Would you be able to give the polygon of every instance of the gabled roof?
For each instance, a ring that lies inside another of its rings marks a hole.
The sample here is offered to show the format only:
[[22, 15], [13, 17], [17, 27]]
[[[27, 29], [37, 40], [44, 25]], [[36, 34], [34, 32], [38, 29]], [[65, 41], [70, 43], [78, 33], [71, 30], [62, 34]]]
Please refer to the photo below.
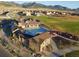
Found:
[[44, 32], [46, 33], [43, 33], [37, 36], [33, 37], [37, 42], [41, 42], [40, 41], [42, 42], [47, 39], [51, 37], [51, 34], [48, 32]]

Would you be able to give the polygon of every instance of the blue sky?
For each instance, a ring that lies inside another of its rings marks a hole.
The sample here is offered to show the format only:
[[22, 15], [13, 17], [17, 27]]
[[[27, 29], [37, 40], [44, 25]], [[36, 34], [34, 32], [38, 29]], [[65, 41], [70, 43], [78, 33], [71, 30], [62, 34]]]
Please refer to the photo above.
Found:
[[[40, 3], [47, 5], [60, 5], [70, 8], [74, 9], [75, 8], [79, 8], [79, 1], [37, 1], [34, 2]], [[35, 1], [21, 1], [17, 1], [17, 3], [29, 2], [33, 2]]]

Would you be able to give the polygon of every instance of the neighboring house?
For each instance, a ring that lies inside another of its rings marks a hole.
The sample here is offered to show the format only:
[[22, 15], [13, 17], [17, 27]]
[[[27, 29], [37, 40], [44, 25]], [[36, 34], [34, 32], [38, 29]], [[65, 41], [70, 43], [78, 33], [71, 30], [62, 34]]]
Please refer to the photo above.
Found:
[[26, 28], [29, 29], [34, 29], [39, 28], [39, 22], [38, 22], [35, 20], [29, 20], [27, 21], [26, 22]]
[[44, 14], [42, 12], [38, 11], [33, 11], [32, 14], [34, 16], [42, 16]]
[[27, 15], [23, 12], [25, 11], [21, 11], [17, 13], [19, 16], [25, 16]]
[[35, 14], [37, 15], [35, 16], [43, 16], [45, 15], [41, 12], [39, 12]]
[[0, 15], [5, 16], [9, 13], [9, 11], [5, 11]]
[[75, 13], [71, 13], [71, 16], [79, 16], [79, 12], [73, 12]]
[[31, 16], [31, 12], [29, 11], [27, 11], [26, 14], [26, 16]]
[[53, 10], [52, 15], [55, 15], [56, 12], [54, 11]]
[[18, 26], [24, 29], [25, 28], [25, 24], [20, 22], [19, 24], [18, 22]]
[[62, 15], [66, 15], [68, 13], [62, 12]]
[[40, 13], [36, 13], [36, 16], [41, 16], [41, 14]]
[[47, 12], [47, 15], [51, 15], [53, 13], [51, 12]]
[[40, 22], [38, 22], [35, 20], [30, 19], [25, 21], [23, 20], [25, 19], [21, 19], [21, 20], [18, 24], [18, 26], [23, 28], [26, 29], [35, 29], [39, 28]]
[[36, 14], [36, 16], [41, 16], [41, 13], [38, 12], [34, 14]]
[[24, 29], [25, 27], [25, 25], [24, 18], [20, 18], [19, 20], [18, 27], [20, 27]]

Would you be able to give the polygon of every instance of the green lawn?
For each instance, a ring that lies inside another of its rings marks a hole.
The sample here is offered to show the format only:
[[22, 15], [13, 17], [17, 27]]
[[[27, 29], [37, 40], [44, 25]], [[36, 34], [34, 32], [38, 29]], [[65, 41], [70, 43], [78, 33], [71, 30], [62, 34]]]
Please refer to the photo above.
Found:
[[55, 17], [51, 16], [53, 17], [49, 16], [51, 17], [47, 16], [37, 16], [39, 17], [35, 16], [31, 16], [31, 18], [39, 19], [40, 20], [48, 26], [49, 28], [58, 30], [63, 31], [64, 31], [75, 34], [75, 35], [79, 35], [79, 17], [67, 17], [69, 16], [65, 17]]
[[68, 53], [67, 52], [66, 57], [79, 57], [79, 51], [74, 51], [72, 52]]
[[61, 17], [47, 16], [31, 16], [31, 18], [33, 18], [41, 20], [41, 22], [42, 22], [46, 25], [51, 29], [56, 29], [56, 30], [68, 32], [76, 35], [79, 35], [79, 17], [78, 16], [74, 17], [75, 16], [71, 17], [72, 16]]

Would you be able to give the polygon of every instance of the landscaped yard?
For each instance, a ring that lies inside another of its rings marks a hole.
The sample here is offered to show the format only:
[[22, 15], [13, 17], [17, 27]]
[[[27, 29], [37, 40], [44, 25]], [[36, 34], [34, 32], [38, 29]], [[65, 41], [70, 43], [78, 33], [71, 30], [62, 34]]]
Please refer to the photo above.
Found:
[[48, 26], [49, 28], [54, 29], [61, 31], [65, 31], [76, 35], [79, 35], [79, 17], [77, 16], [73, 16], [59, 17], [55, 17], [51, 16], [53, 17], [49, 16], [31, 16], [31, 18], [39, 19], [40, 20]]

